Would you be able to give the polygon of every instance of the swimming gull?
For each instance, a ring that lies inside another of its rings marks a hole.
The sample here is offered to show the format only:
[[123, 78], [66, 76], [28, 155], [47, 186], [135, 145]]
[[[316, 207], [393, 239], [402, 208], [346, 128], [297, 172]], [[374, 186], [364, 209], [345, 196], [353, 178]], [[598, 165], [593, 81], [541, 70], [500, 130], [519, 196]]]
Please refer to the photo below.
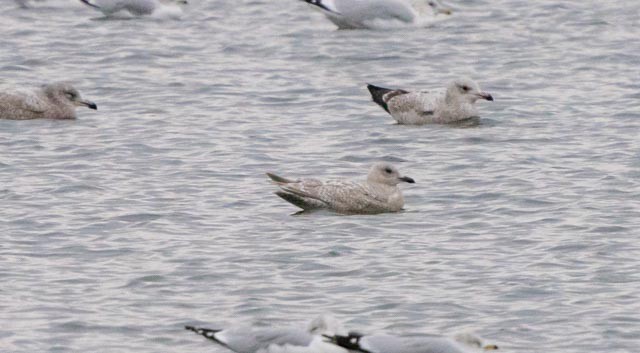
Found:
[[216, 330], [186, 326], [185, 328], [203, 336], [237, 353], [347, 353], [346, 350], [330, 342], [329, 337], [342, 333], [342, 327], [333, 317], [322, 315], [310, 322], [307, 329], [296, 328], [250, 328], [242, 327], [220, 330]]
[[186, 0], [79, 0], [83, 3], [95, 9], [100, 11], [106, 16], [110, 16], [119, 12], [124, 11], [129, 12], [131, 15], [138, 16], [150, 15], [156, 13], [165, 13], [170, 16], [172, 15], [177, 16], [182, 13], [182, 9], [179, 5], [184, 5], [189, 2]]
[[456, 335], [452, 338], [437, 336], [411, 336], [403, 337], [387, 335], [362, 335], [351, 331], [348, 336], [343, 336], [337, 335], [331, 339], [337, 344], [352, 351], [367, 353], [466, 353], [491, 350], [498, 350], [497, 346], [493, 344], [484, 344], [480, 338], [470, 333], [465, 333]]
[[403, 195], [397, 185], [401, 182], [414, 183], [413, 178], [401, 176], [396, 168], [390, 164], [381, 162], [372, 166], [365, 182], [338, 180], [321, 181], [316, 179], [293, 180], [281, 177], [271, 173], [266, 174], [282, 189], [275, 193], [285, 200], [305, 210], [318, 209], [328, 209], [336, 212], [348, 214], [371, 214], [400, 211], [404, 205]]
[[368, 88], [374, 101], [389, 113], [398, 123], [404, 124], [451, 123], [479, 116], [474, 105], [478, 99], [493, 101], [492, 95], [482, 91], [476, 82], [468, 78], [460, 78], [450, 83], [445, 90], [411, 92], [400, 89], [390, 89], [379, 87], [369, 84]]
[[425, 15], [429, 6], [434, 14], [451, 14], [451, 10], [445, 7], [437, 0], [302, 0], [312, 5], [323, 13], [327, 18], [341, 29], [356, 29], [385, 27], [385, 24], [395, 24], [410, 25], [419, 23]]
[[83, 99], [78, 91], [68, 83], [60, 82], [58, 83], [48, 84], [33, 92], [0, 92], [0, 119], [7, 119], [22, 120], [43, 118], [52, 119], [76, 119], [75, 107], [79, 106], [84, 106], [91, 109], [98, 110], [96, 104], [88, 100]]

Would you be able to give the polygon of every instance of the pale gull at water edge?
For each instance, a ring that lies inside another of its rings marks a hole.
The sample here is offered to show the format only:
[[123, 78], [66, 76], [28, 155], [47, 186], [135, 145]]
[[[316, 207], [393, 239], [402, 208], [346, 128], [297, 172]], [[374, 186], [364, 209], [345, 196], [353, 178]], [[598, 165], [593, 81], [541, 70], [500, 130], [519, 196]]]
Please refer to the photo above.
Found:
[[371, 94], [373, 101], [379, 105], [393, 117], [398, 123], [403, 124], [453, 123], [479, 116], [475, 106], [476, 101], [481, 99], [493, 102], [493, 95], [482, 91], [476, 82], [468, 78], [460, 78], [450, 83], [445, 90], [441, 90], [410, 92], [402, 89], [388, 89], [369, 84], [368, 89]]
[[83, 3], [95, 9], [100, 11], [106, 16], [111, 16], [118, 13], [126, 12], [134, 16], [155, 15], [170, 17], [179, 17], [182, 13], [182, 5], [188, 4], [187, 0], [79, 0]]
[[294, 327], [286, 328], [263, 328], [241, 327], [220, 330], [216, 330], [186, 326], [185, 328], [203, 336], [237, 353], [348, 353], [346, 350], [330, 342], [329, 337], [344, 333], [342, 326], [331, 316], [322, 315], [311, 321], [306, 330]]
[[266, 174], [282, 189], [275, 193], [285, 200], [305, 210], [320, 209], [328, 209], [336, 212], [348, 214], [372, 214], [388, 212], [396, 212], [402, 210], [404, 203], [403, 195], [397, 185], [402, 182], [416, 183], [411, 177], [401, 176], [395, 167], [388, 163], [379, 162], [375, 164], [370, 170], [365, 182], [361, 182], [342, 180], [336, 180], [322, 181], [315, 179], [292, 180], [269, 173]]
[[379, 28], [401, 25], [419, 25], [421, 22], [429, 17], [430, 7], [433, 14], [451, 14], [451, 10], [445, 7], [437, 0], [302, 0], [312, 5], [319, 10], [332, 22], [340, 29], [356, 29]]

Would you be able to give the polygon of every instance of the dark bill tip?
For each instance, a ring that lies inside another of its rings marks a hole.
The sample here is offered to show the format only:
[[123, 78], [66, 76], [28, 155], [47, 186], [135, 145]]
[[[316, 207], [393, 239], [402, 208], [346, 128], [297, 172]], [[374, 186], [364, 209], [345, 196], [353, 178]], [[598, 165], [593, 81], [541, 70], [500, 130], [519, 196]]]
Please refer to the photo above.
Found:
[[87, 103], [87, 107], [94, 110], [97, 110], [97, 106], [96, 104], [91, 102], [92, 103]]
[[483, 94], [482, 97], [488, 101], [494, 101], [494, 99], [491, 94], [485, 93], [487, 94]]
[[399, 178], [402, 182], [403, 181], [409, 183], [415, 183], [415, 180], [409, 177], [405, 177], [407, 176]]

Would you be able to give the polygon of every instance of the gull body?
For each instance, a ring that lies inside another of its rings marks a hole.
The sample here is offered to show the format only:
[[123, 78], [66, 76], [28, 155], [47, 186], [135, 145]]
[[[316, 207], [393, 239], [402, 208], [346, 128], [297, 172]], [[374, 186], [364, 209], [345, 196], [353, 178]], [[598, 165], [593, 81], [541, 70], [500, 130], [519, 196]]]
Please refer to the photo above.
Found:
[[302, 0], [312, 5], [319, 10], [332, 22], [340, 29], [355, 29], [376, 28], [380, 27], [382, 23], [387, 22], [397, 23], [406, 25], [415, 24], [428, 12], [427, 8], [431, 8], [434, 14], [450, 14], [452, 11], [445, 7], [437, 0]]
[[0, 119], [24, 120], [45, 118], [46, 119], [76, 119], [76, 107], [81, 106], [96, 110], [97, 108], [96, 104], [88, 100], [83, 99], [78, 91], [70, 84], [61, 82], [61, 83], [46, 84], [36, 91], [26, 92], [17, 91], [9, 92], [0, 92]]
[[485, 351], [498, 349], [497, 345], [489, 344], [485, 345], [479, 337], [469, 333], [459, 334], [451, 338], [439, 336], [409, 336], [405, 337], [388, 335], [361, 335], [357, 333], [351, 333], [347, 336], [342, 336], [336, 335], [332, 340], [337, 344], [353, 352], [374, 353], [468, 353]]
[[348, 214], [371, 214], [401, 211], [404, 205], [404, 199], [398, 184], [402, 182], [415, 183], [412, 178], [401, 176], [396, 168], [388, 163], [377, 163], [371, 167], [365, 182], [338, 180], [321, 181], [316, 179], [291, 180], [270, 173], [266, 173], [280, 188], [276, 195], [304, 210], [323, 209], [328, 209], [336, 212]]
[[452, 123], [472, 118], [479, 116], [475, 104], [477, 100], [481, 99], [489, 101], [493, 101], [492, 95], [482, 91], [476, 82], [468, 78], [460, 78], [450, 83], [445, 90], [422, 91], [412, 92], [401, 89], [389, 89], [368, 84], [368, 89], [371, 94], [373, 101], [382, 107], [400, 124]]
[[102, 12], [106, 16], [110, 16], [120, 12], [127, 12], [134, 16], [142, 16], [154, 14], [156, 12], [161, 11], [181, 13], [182, 11], [180, 5], [187, 4], [187, 0], [79, 0], [83, 3], [93, 8]]
[[201, 335], [237, 353], [348, 353], [345, 349], [334, 344], [326, 337], [341, 333], [343, 328], [332, 317], [321, 316], [311, 321], [307, 329], [299, 328], [250, 328], [242, 327], [219, 330], [215, 330], [186, 326], [186, 329]]

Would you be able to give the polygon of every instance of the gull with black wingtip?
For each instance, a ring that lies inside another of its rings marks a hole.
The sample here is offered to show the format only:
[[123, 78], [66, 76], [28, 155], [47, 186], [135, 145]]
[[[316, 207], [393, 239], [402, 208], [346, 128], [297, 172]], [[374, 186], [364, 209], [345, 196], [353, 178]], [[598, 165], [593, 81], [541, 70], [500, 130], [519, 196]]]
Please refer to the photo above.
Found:
[[416, 125], [434, 123], [444, 124], [458, 122], [479, 116], [475, 104], [478, 100], [493, 101], [493, 96], [481, 90], [480, 86], [473, 80], [469, 78], [460, 78], [451, 82], [445, 90], [422, 91], [412, 92], [401, 89], [389, 89], [368, 84], [368, 89], [374, 101], [386, 111], [400, 124], [412, 124]]
[[182, 12], [181, 5], [185, 5], [189, 2], [186, 0], [79, 0], [84, 4], [101, 12], [108, 17], [120, 12], [127, 12], [134, 16], [141, 16], [150, 15], [159, 12], [163, 12], [170, 16], [176, 17], [183, 13]]
[[393, 24], [408, 25], [412, 25], [419, 24], [421, 20], [426, 19], [429, 7], [434, 15], [443, 14], [451, 15], [451, 10], [441, 4], [439, 0], [302, 0], [313, 6], [319, 10], [332, 22], [340, 29], [362, 29], [386, 27]]
[[234, 352], [241, 353], [348, 353], [345, 349], [338, 346], [330, 341], [333, 335], [342, 333], [342, 327], [333, 317], [326, 315], [321, 315], [310, 322], [307, 329], [294, 327], [286, 328], [265, 328], [237, 327], [228, 329], [218, 330], [186, 326], [185, 328], [198, 334]]
[[458, 334], [451, 338], [439, 336], [409, 336], [405, 337], [388, 335], [381, 334], [377, 335], [363, 335], [355, 332], [351, 332], [346, 336], [337, 335], [333, 337], [328, 337], [336, 344], [347, 349], [352, 352], [371, 353], [469, 353], [486, 351], [499, 349], [495, 344], [484, 344], [482, 340], [476, 335], [469, 333], [464, 333]]

